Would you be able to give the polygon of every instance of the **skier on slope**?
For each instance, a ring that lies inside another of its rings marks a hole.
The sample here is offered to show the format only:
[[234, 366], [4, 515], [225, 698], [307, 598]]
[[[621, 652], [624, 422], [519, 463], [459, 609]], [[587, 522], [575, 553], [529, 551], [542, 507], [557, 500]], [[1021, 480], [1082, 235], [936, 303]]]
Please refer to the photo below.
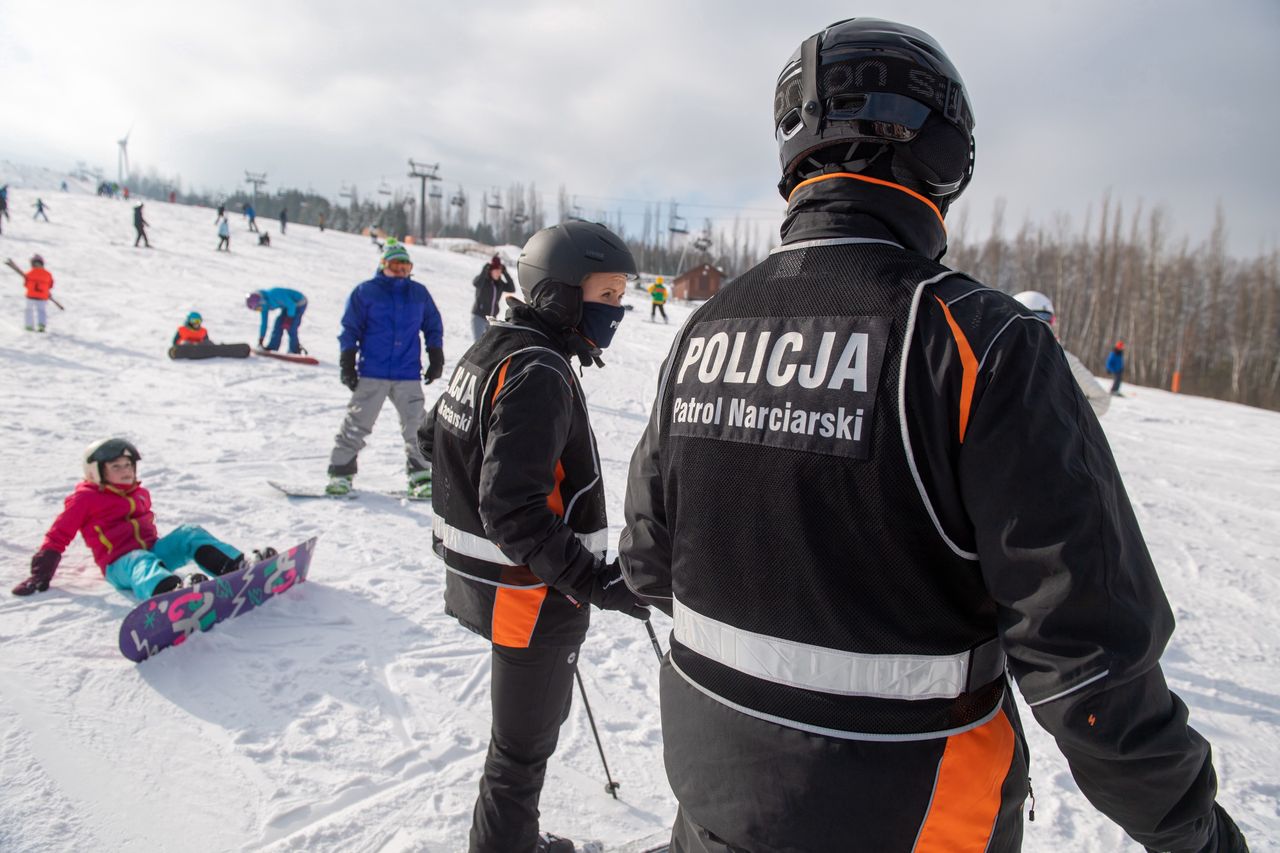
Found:
[[[47, 305], [51, 298], [51, 291], [54, 285], [54, 278], [45, 267], [45, 262], [41, 255], [35, 254], [30, 258], [31, 269], [23, 273], [26, 301], [24, 328], [28, 331], [45, 332], [47, 323]], [[21, 272], [10, 260], [10, 267]]]
[[216, 251], [230, 251], [229, 247], [230, 229], [229, 223], [224, 215], [217, 220], [217, 233], [219, 238], [219, 242]]
[[[298, 336], [299, 329], [307, 307], [307, 299], [301, 292], [282, 287], [254, 291], [247, 295], [245, 302], [247, 308], [260, 312], [259, 347], [273, 352], [279, 350], [284, 333], [288, 331], [289, 343], [288, 352], [292, 354], [305, 354], [305, 349], [301, 346]], [[274, 310], [280, 311], [273, 326], [270, 339], [265, 342], [269, 313]]]
[[136, 235], [134, 247], [137, 247], [139, 242], [143, 242], [146, 247], [151, 249], [145, 228], [150, 224], [144, 219], [143, 212], [143, 205], [141, 202], [133, 208], [133, 224], [135, 229]]
[[259, 230], [256, 224], [256, 211], [252, 204], [245, 204], [243, 207], [244, 213], [247, 218], [249, 231], [257, 233]]
[[[181, 587], [183, 580], [174, 571], [194, 561], [200, 569], [215, 577], [241, 568], [245, 555], [196, 525], [181, 525], [162, 537], [158, 535], [149, 492], [138, 481], [136, 463], [142, 458], [133, 444], [121, 437], [95, 441], [81, 455], [85, 478], [64, 501], [64, 509], [49, 529], [39, 550], [31, 559], [30, 576], [11, 589], [14, 595], [23, 596], [47, 590], [65, 550], [79, 532], [107, 580], [116, 588], [141, 600]], [[208, 578], [197, 571], [187, 579], [193, 585]], [[270, 548], [255, 553], [255, 559], [264, 559], [276, 553]]]
[[1105, 364], [1106, 373], [1113, 375], [1114, 379], [1110, 392], [1114, 396], [1123, 396], [1120, 391], [1125, 367], [1125, 344], [1123, 340], [1118, 340], [1108, 357]]
[[39, 197], [34, 205], [35, 213], [33, 216], [33, 220], [40, 218], [44, 218], [44, 221], [49, 222], [47, 215], [48, 206]]
[[471, 312], [473, 340], [478, 340], [488, 328], [488, 318], [498, 316], [501, 304], [502, 294], [514, 292], [515, 286], [499, 255], [495, 254], [476, 276], [473, 280], [475, 296]]
[[1006, 671], [1017, 681], [1038, 722], [1054, 736], [1084, 796], [1140, 843], [1160, 851], [1245, 851], [1244, 838], [1216, 799], [1209, 744], [1187, 723], [1187, 708], [1167, 687], [1158, 662], [1174, 622], [1106, 440], [1049, 330], [1009, 297], [938, 264], [947, 247], [944, 214], [972, 176], [973, 117], [961, 78], [939, 45], [923, 31], [886, 21], [850, 18], [806, 39], [778, 77], [774, 115], [787, 211], [780, 248], [688, 318], [663, 368], [650, 422], [632, 459], [620, 553], [627, 584], [673, 615], [672, 645], [660, 676], [665, 767], [678, 803], [672, 850], [1014, 851], [1021, 847], [1023, 803], [1029, 792], [1027, 751]]
[[433, 547], [446, 565], [445, 611], [492, 643], [492, 733], [470, 831], [470, 853], [531, 853], [536, 850], [574, 850], [569, 841], [538, 833], [538, 805], [547, 764], [569, 712], [576, 662], [589, 625], [589, 604], [645, 619], [649, 613], [622, 584], [616, 563], [605, 562], [608, 529], [600, 463], [584, 395], [568, 359], [596, 366], [624, 315], [620, 302], [628, 281], [636, 276], [634, 261], [625, 244], [601, 224], [571, 221], [537, 232], [525, 246], [516, 267], [525, 304], [512, 299], [505, 321], [494, 321], [458, 362], [447, 389], [425, 423], [421, 439], [434, 467]]
[[665, 324], [669, 321], [665, 312], [665, 303], [667, 300], [668, 293], [663, 276], [657, 276], [654, 284], [648, 290], [651, 297], [651, 310], [650, 321], [654, 322], [656, 313], [661, 313]]
[[[1070, 369], [1096, 416], [1101, 417], [1109, 408], [1110, 396], [1098, 383], [1089, 369], [1073, 354], [1064, 347], [1062, 351]], [[1056, 314], [1052, 301], [1043, 293], [1036, 291], [1024, 291], [1015, 295], [1015, 299], [1029, 310], [1039, 319], [1049, 324], [1056, 334]]]
[[[388, 397], [398, 412], [407, 455], [408, 495], [417, 499], [431, 496], [431, 469], [416, 440], [424, 415], [423, 383], [429, 384], [440, 377], [444, 364], [442, 319], [426, 287], [410, 278], [413, 265], [406, 248], [398, 242], [388, 246], [382, 258], [382, 269], [371, 279], [360, 284], [349, 294], [341, 322], [342, 331], [339, 337], [341, 380], [353, 393], [329, 460], [327, 494], [340, 495], [350, 492], [357, 469], [357, 458]], [[419, 344], [420, 337], [428, 355], [428, 367], [424, 373]]]

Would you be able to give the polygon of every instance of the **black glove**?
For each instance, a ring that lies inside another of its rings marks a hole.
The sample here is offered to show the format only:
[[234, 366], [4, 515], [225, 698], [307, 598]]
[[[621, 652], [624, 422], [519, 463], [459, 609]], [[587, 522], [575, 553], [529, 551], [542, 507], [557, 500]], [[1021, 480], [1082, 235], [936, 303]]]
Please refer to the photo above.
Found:
[[351, 390], [355, 391], [357, 387], [359, 379], [356, 367], [357, 350], [353, 349], [348, 349], [341, 352], [339, 361], [340, 365], [340, 378], [342, 383]]
[[61, 554], [50, 549], [42, 549], [33, 556], [31, 562], [31, 573], [29, 577], [21, 582], [12, 589], [13, 594], [19, 596], [25, 596], [45, 591], [49, 588], [51, 580], [60, 561]]
[[436, 347], [430, 347], [427, 349], [428, 361], [428, 366], [423, 375], [423, 380], [425, 384], [429, 385], [435, 380], [441, 377], [444, 365], [444, 354], [442, 348]]
[[1217, 831], [1215, 837], [1205, 849], [1206, 853], [1249, 853], [1249, 848], [1241, 832], [1234, 822], [1221, 805], [1215, 803], [1214, 812], [1217, 818]]
[[601, 565], [594, 577], [588, 597], [590, 603], [601, 609], [618, 611], [637, 619], [647, 621], [650, 615], [649, 610], [645, 603], [631, 592], [624, 582], [617, 560], [611, 563]]

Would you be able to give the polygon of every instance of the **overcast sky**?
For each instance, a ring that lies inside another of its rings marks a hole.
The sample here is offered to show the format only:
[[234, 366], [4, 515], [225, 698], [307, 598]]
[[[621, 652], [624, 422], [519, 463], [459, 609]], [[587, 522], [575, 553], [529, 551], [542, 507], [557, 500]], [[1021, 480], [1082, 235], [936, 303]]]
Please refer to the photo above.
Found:
[[1066, 212], [1077, 229], [1108, 190], [1130, 213], [1140, 201], [1167, 207], [1175, 231], [1197, 242], [1208, 234], [1217, 202], [1225, 208], [1232, 251], [1248, 256], [1280, 245], [1280, 3], [1275, 0], [1117, 0], [782, 2], [648, 0], [644, 2], [334, 2], [208, 3], [0, 0], [0, 158], [63, 169], [83, 160], [115, 176], [117, 139], [132, 127], [129, 150], [134, 167], [182, 177], [185, 186], [232, 189], [249, 170], [268, 172], [269, 187], [308, 187], [334, 198], [344, 181], [372, 194], [382, 179], [408, 190], [407, 158], [440, 163], [447, 191], [460, 184], [474, 194], [515, 181], [536, 181], [554, 212], [556, 188], [563, 183], [585, 209], [637, 206], [603, 199], [678, 200], [690, 222], [739, 215], [776, 226], [781, 208], [771, 110], [775, 76], [800, 41], [833, 21], [858, 14], [885, 17], [920, 27], [938, 38], [964, 77], [976, 113], [977, 165], [974, 180], [951, 218], [963, 213], [968, 237], [986, 234], [997, 198], [1007, 201], [1006, 229]]

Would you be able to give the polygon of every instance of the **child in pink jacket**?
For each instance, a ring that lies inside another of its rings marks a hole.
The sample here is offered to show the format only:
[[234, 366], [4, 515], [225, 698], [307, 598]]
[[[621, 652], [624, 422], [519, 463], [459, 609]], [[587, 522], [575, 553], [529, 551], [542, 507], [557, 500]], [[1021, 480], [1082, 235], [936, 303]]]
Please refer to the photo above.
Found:
[[[136, 462], [142, 458], [133, 444], [121, 438], [110, 438], [90, 444], [83, 455], [85, 478], [64, 502], [65, 507], [47, 533], [39, 551], [31, 559], [31, 575], [11, 590], [20, 597], [48, 589], [63, 552], [79, 532], [107, 580], [119, 590], [131, 592], [140, 600], [178, 588], [183, 580], [173, 571], [193, 561], [209, 575], [223, 575], [240, 567], [245, 555], [214, 537], [198, 526], [184, 524], [162, 537], [158, 536], [149, 492], [137, 480]], [[196, 572], [189, 579], [192, 584], [209, 578]]]

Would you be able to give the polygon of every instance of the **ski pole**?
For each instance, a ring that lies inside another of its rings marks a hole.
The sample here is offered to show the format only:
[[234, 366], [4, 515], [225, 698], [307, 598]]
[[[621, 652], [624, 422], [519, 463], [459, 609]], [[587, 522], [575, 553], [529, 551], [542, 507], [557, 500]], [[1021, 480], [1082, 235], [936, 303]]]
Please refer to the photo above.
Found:
[[575, 666], [575, 675], [583, 702], [606, 775], [607, 783], [605, 787], [605, 791], [617, 799], [617, 790], [620, 784], [612, 780], [601, 742], [579, 670]]
[[662, 650], [655, 632], [650, 620], [646, 619], [644, 623], [653, 647], [661, 665], [663, 661], [664, 657]]

